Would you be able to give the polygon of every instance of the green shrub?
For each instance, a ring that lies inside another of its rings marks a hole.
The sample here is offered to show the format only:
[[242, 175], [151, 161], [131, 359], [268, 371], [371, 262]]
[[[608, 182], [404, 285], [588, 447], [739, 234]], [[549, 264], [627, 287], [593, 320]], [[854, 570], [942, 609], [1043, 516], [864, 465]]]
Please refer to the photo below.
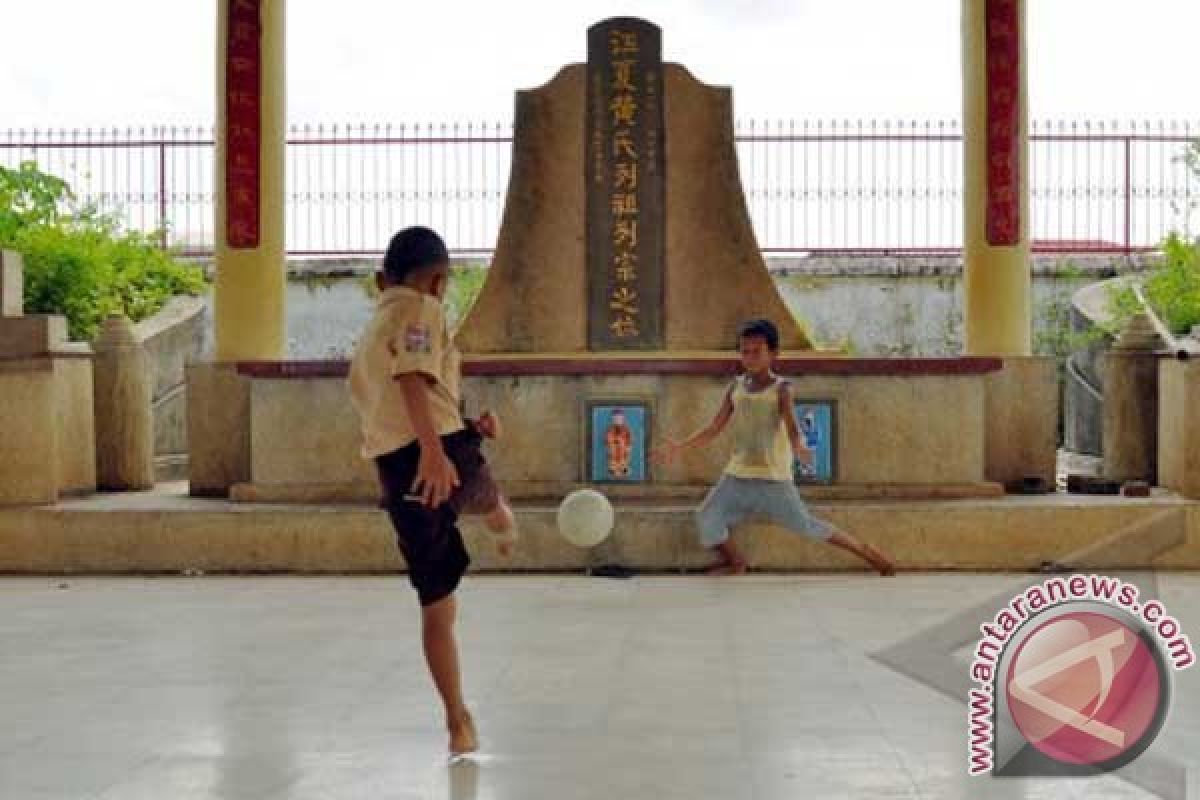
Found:
[[[1188, 334], [1193, 326], [1200, 325], [1200, 239], [1193, 239], [1184, 234], [1172, 233], [1163, 244], [1163, 262], [1144, 276], [1141, 286], [1146, 302], [1172, 333], [1176, 335]], [[1142, 304], [1132, 285], [1122, 285], [1109, 292], [1108, 305], [1112, 318], [1112, 330], [1119, 330], [1133, 314], [1142, 310]], [[1185, 165], [1196, 177], [1200, 179], [1200, 139], [1190, 143], [1178, 160]], [[1185, 215], [1185, 226], [1197, 207], [1193, 204], [1181, 210]]]
[[452, 327], [457, 327], [464, 319], [478, 297], [487, 276], [487, 270], [478, 263], [453, 267], [451, 279], [447, 294], [448, 311], [447, 316]]
[[[452, 328], [456, 328], [464, 319], [480, 293], [487, 276], [487, 269], [483, 264], [474, 263], [452, 266], [445, 300], [447, 320]], [[360, 284], [367, 295], [374, 300], [378, 295], [374, 273], [363, 277]]]
[[115, 216], [102, 214], [92, 206], [80, 206], [66, 181], [38, 170], [35, 164], [25, 163], [16, 169], [0, 168], [0, 246], [21, 252], [25, 263], [24, 296], [27, 312], [65, 315], [72, 339], [91, 340], [104, 317], [118, 312], [137, 322], [158, 312], [173, 295], [201, 293], [206, 288], [202, 269], [181, 263], [157, 245], [157, 236], [122, 230]]
[[1108, 319], [1097, 324], [1103, 331], [1115, 337], [1119, 334], [1122, 329], [1133, 315], [1143, 310], [1141, 301], [1137, 295], [1133, 284], [1126, 282], [1117, 282], [1107, 287], [1107, 309], [1109, 313]]
[[1194, 325], [1200, 325], [1200, 241], [1187, 240], [1173, 233], [1164, 244], [1164, 265], [1147, 276], [1144, 286], [1144, 293], [1150, 305], [1174, 334], [1187, 334]]
[[[1163, 245], [1163, 261], [1143, 277], [1140, 283], [1143, 294], [1149, 306], [1174, 335], [1187, 334], [1193, 326], [1200, 325], [1200, 241], [1191, 241], [1172, 233]], [[1120, 330], [1132, 315], [1142, 310], [1142, 304], [1132, 284], [1125, 283], [1114, 287], [1109, 291], [1108, 306], [1112, 320], [1109, 332], [1114, 333]]]

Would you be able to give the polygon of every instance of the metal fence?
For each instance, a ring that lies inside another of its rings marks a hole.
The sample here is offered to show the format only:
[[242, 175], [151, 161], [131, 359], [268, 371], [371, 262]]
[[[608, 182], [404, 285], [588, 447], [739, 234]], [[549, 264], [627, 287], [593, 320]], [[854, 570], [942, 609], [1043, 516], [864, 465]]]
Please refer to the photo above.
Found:
[[[739, 121], [735, 131], [743, 185], [760, 246], [771, 253], [950, 253], [960, 248], [962, 195], [961, 134], [957, 121], [844, 120]], [[490, 253], [501, 221], [511, 158], [512, 125], [495, 122], [292, 126], [287, 149], [287, 248], [298, 256], [376, 255], [394, 229], [418, 222], [439, 228], [458, 254]], [[1200, 182], [1180, 158], [1200, 130], [1200, 123], [1075, 121], [1034, 123], [1031, 142], [1032, 225], [1036, 249], [1045, 252], [1131, 252], [1154, 248], [1170, 230], [1187, 230], [1189, 210], [1200, 197]], [[132, 229], [166, 231], [165, 241], [191, 255], [211, 252], [213, 235], [213, 130], [209, 127], [152, 127], [135, 129], [11, 130], [0, 135], [0, 164], [11, 166], [29, 159], [70, 182], [80, 200], [120, 213]]]

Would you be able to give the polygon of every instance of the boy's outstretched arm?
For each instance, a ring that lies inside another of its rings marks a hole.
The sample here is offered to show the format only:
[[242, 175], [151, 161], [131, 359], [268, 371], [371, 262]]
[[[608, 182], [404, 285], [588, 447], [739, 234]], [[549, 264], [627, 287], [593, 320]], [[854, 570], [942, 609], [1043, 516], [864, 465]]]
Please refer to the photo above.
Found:
[[790, 384], [785, 381], [780, 386], [779, 390], [780, 414], [784, 422], [792, 449], [796, 457], [807, 463], [811, 461], [813, 454], [801, 434], [796, 420]]
[[671, 463], [683, 452], [708, 445], [721, 434], [728, 424], [734, 411], [732, 398], [733, 386], [729, 387], [723, 399], [722, 403], [715, 416], [707, 426], [681, 442], [673, 442], [668, 440], [665, 444], [655, 449], [653, 456], [654, 462], [663, 465]]
[[434, 424], [429, 404], [429, 379], [421, 373], [414, 372], [398, 375], [394, 378], [400, 387], [406, 407], [420, 446], [420, 453], [417, 474], [411, 491], [420, 497], [422, 503], [432, 508], [436, 508], [446, 501], [459, 483], [457, 470], [446, 454]]

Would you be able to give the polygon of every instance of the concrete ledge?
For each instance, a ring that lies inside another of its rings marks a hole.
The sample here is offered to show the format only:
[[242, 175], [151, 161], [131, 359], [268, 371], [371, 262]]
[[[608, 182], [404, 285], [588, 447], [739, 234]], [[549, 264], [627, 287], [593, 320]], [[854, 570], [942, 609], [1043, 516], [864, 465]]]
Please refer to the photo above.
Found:
[[[990, 482], [958, 484], [894, 484], [808, 485], [799, 487], [801, 494], [809, 501], [961, 499], [999, 497], [1006, 493], [1002, 484]], [[259, 484], [244, 482], [232, 486], [228, 497], [238, 503], [301, 504], [375, 504], [380, 497], [376, 483]], [[672, 485], [623, 485], [615, 484], [603, 486], [604, 493], [614, 501], [635, 504], [673, 503], [684, 502], [700, 504], [708, 493], [710, 486]], [[510, 481], [501, 486], [505, 495], [514, 501], [554, 503], [572, 491], [591, 486], [579, 483], [553, 483]]]
[[[633, 356], [613, 353], [522, 356], [518, 354], [469, 355], [463, 358], [464, 377], [603, 376], [666, 376], [671, 375], [732, 377], [740, 373], [740, 360], [723, 351]], [[787, 376], [945, 376], [986, 374], [1001, 371], [1004, 361], [993, 357], [849, 358], [826, 352], [814, 352], [807, 354], [783, 353], [774, 366], [777, 373]], [[249, 378], [272, 380], [343, 379], [349, 374], [349, 362], [345, 360], [242, 361], [236, 365], [238, 374]]]
[[31, 315], [27, 316], [4, 318], [0, 328], [0, 352], [9, 358], [35, 357], [48, 355], [67, 342], [68, 338], [66, 317], [51, 315]]
[[55, 366], [53, 360], [47, 356], [40, 357], [0, 358], [0, 373], [20, 373], [51, 372]]
[[[181, 484], [167, 491], [98, 496], [41, 507], [0, 511], [0, 572], [26, 574], [204, 572], [375, 573], [403, 570], [386, 515], [369, 507], [247, 505], [221, 500], [189, 498]], [[1092, 569], [1200, 568], [1200, 505], [1162, 492], [1147, 499], [1066, 496], [1008, 497], [981, 500], [817, 502], [812, 510], [865, 539], [887, 548], [906, 570], [1035, 571], [1043, 562], [1067, 560], [1074, 566]], [[643, 570], [684, 570], [705, 566], [710, 556], [696, 544], [692, 503], [618, 506], [617, 528], [610, 541], [591, 552], [572, 548], [557, 535], [552, 505], [531, 505], [518, 508], [523, 539], [515, 560], [503, 563], [494, 554], [482, 525], [471, 519], [463, 522], [477, 571], [565, 571], [612, 562]], [[838, 550], [767, 526], [751, 524], [736, 533], [754, 569], [815, 572], [861, 568]]]

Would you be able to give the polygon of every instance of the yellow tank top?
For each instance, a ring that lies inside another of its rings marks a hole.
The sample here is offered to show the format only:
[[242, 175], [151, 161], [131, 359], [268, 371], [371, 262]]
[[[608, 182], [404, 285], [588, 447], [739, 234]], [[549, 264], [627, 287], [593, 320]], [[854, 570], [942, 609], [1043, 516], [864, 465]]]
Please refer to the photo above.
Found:
[[783, 381], [776, 378], [774, 383], [759, 392], [748, 391], [745, 378], [738, 378], [732, 394], [733, 412], [732, 422], [733, 442], [733, 454], [725, 473], [741, 478], [793, 482], [793, 454], [785, 423], [780, 413], [780, 389]]

